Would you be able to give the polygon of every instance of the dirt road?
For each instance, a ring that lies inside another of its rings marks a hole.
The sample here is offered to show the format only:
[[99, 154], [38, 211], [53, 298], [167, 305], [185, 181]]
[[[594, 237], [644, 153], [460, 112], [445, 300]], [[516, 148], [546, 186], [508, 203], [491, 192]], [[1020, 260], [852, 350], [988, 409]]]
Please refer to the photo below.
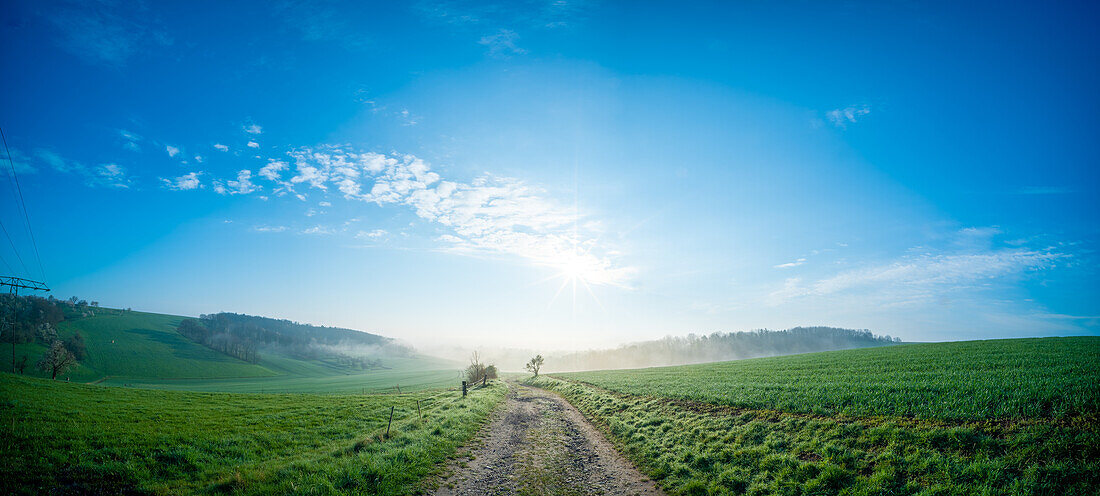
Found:
[[497, 411], [492, 422], [481, 434], [480, 443], [470, 448], [471, 457], [461, 458], [451, 465], [452, 475], [444, 480], [435, 494], [439, 496], [492, 495], [663, 495], [656, 485], [625, 460], [602, 435], [591, 426], [575, 408], [553, 393], [513, 383], [503, 408]]

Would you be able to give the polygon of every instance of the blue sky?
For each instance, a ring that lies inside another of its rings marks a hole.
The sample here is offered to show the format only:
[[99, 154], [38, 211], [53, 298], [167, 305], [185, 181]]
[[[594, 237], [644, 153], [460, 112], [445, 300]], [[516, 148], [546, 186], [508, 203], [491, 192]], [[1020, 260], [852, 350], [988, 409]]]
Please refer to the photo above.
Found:
[[669, 335], [811, 325], [855, 327], [918, 341], [1100, 333], [1100, 286], [1097, 275], [1100, 82], [1095, 5], [1005, 2], [965, 5], [893, 2], [618, 3], [533, 2], [241, 3], [4, 2], [0, 115], [42, 257], [40, 269], [7, 178], [2, 219], [13, 241], [0, 252], [11, 274], [45, 279], [61, 297], [76, 294], [108, 305], [187, 315], [234, 311], [375, 331], [423, 345], [460, 342], [561, 348], [602, 346]]

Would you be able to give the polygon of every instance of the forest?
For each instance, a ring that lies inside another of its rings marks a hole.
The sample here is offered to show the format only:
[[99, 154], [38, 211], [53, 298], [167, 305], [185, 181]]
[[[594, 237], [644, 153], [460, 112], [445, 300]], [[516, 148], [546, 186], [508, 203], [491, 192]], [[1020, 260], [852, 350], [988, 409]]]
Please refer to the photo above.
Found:
[[392, 339], [370, 333], [343, 328], [308, 325], [286, 320], [232, 313], [202, 314], [199, 319], [184, 319], [177, 330], [184, 336], [217, 351], [251, 363], [258, 363], [261, 350], [276, 352], [302, 359], [331, 359], [344, 366], [359, 369], [384, 368], [379, 356], [409, 356], [413, 354], [412, 348], [398, 343]]

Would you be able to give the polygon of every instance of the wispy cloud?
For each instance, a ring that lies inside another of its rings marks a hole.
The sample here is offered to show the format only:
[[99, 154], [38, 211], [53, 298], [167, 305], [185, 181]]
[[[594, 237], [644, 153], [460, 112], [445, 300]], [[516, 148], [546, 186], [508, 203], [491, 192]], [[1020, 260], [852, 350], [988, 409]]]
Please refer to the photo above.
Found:
[[212, 186], [215, 192], [222, 195], [245, 195], [263, 189], [259, 186], [255, 185], [252, 181], [252, 175], [251, 170], [239, 170], [236, 180], [230, 180], [223, 182], [219, 180], [214, 180]]
[[456, 26], [516, 26], [528, 29], [555, 29], [566, 28], [586, 18], [588, 6], [593, 2], [581, 0], [517, 0], [497, 2], [491, 1], [461, 0], [421, 1], [417, 6], [420, 13], [428, 19]]
[[288, 227], [279, 225], [281, 226], [254, 226], [251, 230], [258, 232], [283, 232], [288, 230]]
[[213, 145], [214, 148], [220, 151], [225, 152], [229, 151], [229, 147], [226, 145], [218, 143]]
[[180, 153], [180, 149], [177, 147], [170, 145], [166, 145], [166, 151], [169, 156], [170, 157], [175, 157]]
[[856, 295], [870, 305], [901, 305], [943, 298], [960, 291], [979, 290], [1004, 278], [1016, 277], [1029, 272], [1052, 268], [1070, 256], [1051, 250], [1039, 250], [1019, 248], [1006, 248], [969, 253], [928, 253], [903, 257], [893, 262], [848, 270], [819, 280], [806, 282], [798, 278], [787, 279], [781, 288], [772, 292], [769, 300], [774, 305], [798, 299]]
[[202, 172], [193, 172], [173, 178], [161, 178], [161, 180], [167, 189], [179, 191], [197, 189], [203, 187], [202, 186], [199, 176], [203, 174]]
[[262, 127], [253, 123], [254, 124], [248, 124], [243, 126], [243, 129], [246, 133], [258, 135], [258, 134], [262, 134]]
[[495, 57], [506, 58], [515, 55], [521, 55], [527, 53], [526, 50], [518, 46], [519, 35], [513, 31], [506, 29], [500, 29], [495, 33], [484, 36], [479, 40], [479, 44], [487, 47], [488, 54]]
[[143, 140], [141, 136], [129, 131], [120, 129], [118, 130], [119, 134], [123, 139], [123, 148], [132, 151], [136, 152], [140, 151], [140, 147], [139, 143]]
[[790, 268], [802, 265], [806, 262], [806, 258], [800, 258], [795, 261], [776, 265], [775, 264], [774, 268]]
[[589, 4], [593, 2], [578, 0], [518, 0], [506, 1], [442, 0], [438, 1], [424, 1], [417, 4], [417, 11], [428, 20], [442, 24], [467, 35], [474, 34], [473, 40], [486, 47], [488, 56], [503, 58], [528, 53], [518, 45], [519, 32], [527, 33], [567, 29], [585, 20]]
[[312, 235], [327, 235], [334, 234], [334, 230], [323, 226], [317, 225], [305, 229], [301, 231], [301, 234]]
[[[15, 169], [18, 174], [29, 174], [37, 171], [31, 162], [31, 158], [23, 153], [19, 149], [11, 148], [9, 150], [10, 155], [6, 154], [0, 155], [0, 166], [5, 166], [14, 164]], [[12, 162], [9, 164], [9, 160]]]
[[99, 183], [106, 186], [120, 188], [129, 188], [131, 182], [126, 173], [125, 169], [120, 165], [111, 163], [98, 166], [94, 169], [94, 173]]
[[355, 236], [356, 238], [361, 239], [374, 240], [385, 237], [389, 234], [387, 230], [381, 229], [376, 229], [369, 231], [359, 231]]
[[119, 66], [125, 64], [134, 54], [155, 46], [171, 45], [172, 40], [163, 29], [158, 28], [156, 18], [141, 7], [126, 3], [102, 0], [68, 3], [59, 8], [43, 9], [43, 13], [60, 33], [54, 40], [60, 47], [90, 63]]
[[35, 153], [35, 158], [45, 164], [51, 169], [61, 173], [74, 175], [82, 178], [87, 186], [102, 187], [129, 188], [132, 182], [124, 168], [118, 164], [110, 163], [92, 167], [88, 167], [79, 162], [65, 158], [56, 152], [46, 149], [37, 149]]
[[396, 114], [401, 120], [403, 126], [413, 126], [418, 124], [420, 118], [418, 116], [411, 114], [408, 109], [403, 109]]
[[467, 183], [445, 180], [424, 161], [412, 155], [387, 155], [370, 152], [360, 152], [339, 146], [323, 146], [314, 148], [300, 148], [290, 152], [294, 167], [293, 175], [285, 181], [281, 173], [290, 166], [280, 161], [271, 161], [267, 172], [261, 169], [260, 174], [293, 194], [298, 187], [328, 192], [334, 190], [347, 199], [370, 202], [383, 206], [400, 205], [411, 209], [420, 218], [435, 224], [446, 232], [438, 238], [444, 250], [467, 254], [494, 254], [520, 257], [536, 264], [560, 268], [564, 266], [583, 271], [590, 283], [625, 286], [635, 270], [618, 264], [596, 240], [597, 235], [574, 227], [585, 226], [577, 211], [546, 198], [543, 190], [513, 178], [483, 175]]
[[258, 149], [260, 146], [258, 142], [250, 140], [247, 144], [247, 146], [254, 149]]
[[358, 19], [359, 13], [337, 5], [333, 2], [303, 2], [281, 1], [272, 6], [276, 15], [282, 18], [286, 25], [298, 33], [303, 40], [311, 42], [331, 42], [350, 50], [361, 50], [370, 46], [369, 29], [363, 29], [362, 24], [371, 21], [365, 18]]
[[827, 112], [826, 116], [833, 125], [840, 128], [845, 128], [850, 124], [854, 124], [863, 117], [871, 113], [871, 107], [868, 105], [856, 105], [832, 110]]

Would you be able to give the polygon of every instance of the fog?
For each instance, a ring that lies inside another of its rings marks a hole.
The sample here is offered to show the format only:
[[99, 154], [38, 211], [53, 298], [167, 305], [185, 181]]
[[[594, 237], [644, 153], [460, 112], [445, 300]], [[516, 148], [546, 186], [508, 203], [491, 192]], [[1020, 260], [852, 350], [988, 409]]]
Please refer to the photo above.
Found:
[[494, 364], [504, 371], [523, 371], [528, 360], [539, 353], [545, 357], [544, 372], [564, 372], [588, 370], [636, 368], [690, 364], [845, 349], [892, 345], [901, 341], [889, 336], [874, 335], [871, 331], [823, 327], [798, 327], [785, 330], [759, 330], [725, 333], [718, 332], [707, 335], [668, 336], [662, 339], [629, 343], [610, 349], [570, 350], [541, 350], [532, 348], [482, 347], [471, 347], [456, 345], [435, 345], [419, 346], [417, 350], [426, 354], [465, 362], [475, 348], [485, 359], [486, 363]]

